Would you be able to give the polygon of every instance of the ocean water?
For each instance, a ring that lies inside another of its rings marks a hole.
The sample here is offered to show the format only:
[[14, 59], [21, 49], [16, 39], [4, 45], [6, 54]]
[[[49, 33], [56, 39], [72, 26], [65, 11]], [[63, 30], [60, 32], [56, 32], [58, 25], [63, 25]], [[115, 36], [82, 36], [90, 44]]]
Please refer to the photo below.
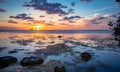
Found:
[[[12, 56], [17, 58], [18, 60], [19, 61], [15, 64], [13, 64], [3, 69], [0, 69], [0, 72], [54, 72], [54, 70], [55, 66], [60, 65], [64, 65], [66, 70], [66, 72], [120, 72], [120, 51], [120, 47], [117, 46], [117, 42], [112, 38], [114, 38], [112, 35], [112, 31], [106, 30], [59, 30], [61, 31], [57, 30], [51, 31], [53, 30], [39, 31], [34, 31], [20, 30], [16, 31], [12, 30], [0, 30], [0, 57], [5, 56]], [[29, 56], [34, 56], [43, 58], [44, 59], [44, 63], [40, 65], [29, 67], [23, 67], [20, 65], [20, 61], [25, 57], [31, 57]], [[87, 62], [81, 59], [80, 54], [84, 52], [87, 52], [91, 54], [92, 56], [92, 58], [88, 61]], [[69, 47], [67, 48], [59, 47], [59, 44], [63, 44], [67, 46]], [[10, 51], [14, 51], [15, 50], [17, 51], [14, 53], [10, 53]], [[58, 47], [56, 46], [57, 44], [58, 46]]]
[[0, 30], [0, 32], [6, 32], [19, 33], [61, 33], [66, 34], [67, 32], [67, 34], [80, 33], [112, 33], [112, 30]]

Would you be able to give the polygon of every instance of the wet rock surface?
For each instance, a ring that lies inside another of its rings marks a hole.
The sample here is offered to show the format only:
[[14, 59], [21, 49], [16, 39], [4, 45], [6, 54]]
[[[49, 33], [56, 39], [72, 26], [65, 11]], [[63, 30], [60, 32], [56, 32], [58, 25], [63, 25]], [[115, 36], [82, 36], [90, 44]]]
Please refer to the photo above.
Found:
[[65, 67], [63, 65], [59, 65], [55, 67], [55, 71], [53, 72], [66, 72]]
[[43, 63], [45, 61], [41, 58], [37, 57], [25, 57], [21, 60], [20, 64], [23, 66], [33, 66], [38, 65]]
[[17, 59], [15, 57], [9, 56], [3, 56], [5, 57], [0, 57], [0, 69], [4, 68], [8, 66], [13, 63], [17, 62]]
[[92, 57], [90, 53], [86, 52], [82, 52], [84, 53], [81, 53], [80, 58], [81, 56], [81, 59], [85, 61], [89, 61], [91, 58]]

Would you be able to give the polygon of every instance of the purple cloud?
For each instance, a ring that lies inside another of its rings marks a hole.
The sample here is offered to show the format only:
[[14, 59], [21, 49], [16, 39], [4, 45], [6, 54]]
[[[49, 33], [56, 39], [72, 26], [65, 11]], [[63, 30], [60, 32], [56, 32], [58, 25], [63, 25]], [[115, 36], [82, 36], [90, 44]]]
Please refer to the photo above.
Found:
[[48, 0], [32, 0], [29, 2], [27, 2], [22, 6], [27, 7], [32, 7], [36, 10], [40, 10], [44, 11], [49, 14], [59, 14], [66, 15], [69, 13], [66, 13], [63, 9], [68, 7], [66, 6], [65, 6], [60, 3], [50, 3], [46, 1]]
[[95, 20], [90, 20], [90, 24], [99, 24], [103, 22]]
[[33, 18], [24, 13], [23, 14], [19, 14], [15, 16], [10, 16], [10, 18], [20, 19], [25, 20], [29, 20], [33, 19]]
[[106, 17], [100, 16], [91, 20], [89, 20], [89, 23], [92, 24], [101, 24], [103, 22], [100, 20], [106, 20], [108, 18]]
[[18, 24], [19, 23], [13, 20], [9, 20], [8, 23]]
[[69, 17], [64, 17], [63, 20], [70, 20], [82, 18], [83, 17], [77, 16], [71, 16]]

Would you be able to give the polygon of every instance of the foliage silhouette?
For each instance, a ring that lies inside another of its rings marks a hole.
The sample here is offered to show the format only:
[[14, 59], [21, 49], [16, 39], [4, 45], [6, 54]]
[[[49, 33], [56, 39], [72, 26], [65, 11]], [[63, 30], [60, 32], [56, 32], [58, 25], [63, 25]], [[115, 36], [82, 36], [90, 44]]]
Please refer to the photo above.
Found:
[[111, 21], [107, 24], [111, 27], [109, 28], [112, 29], [114, 31], [113, 34], [115, 40], [118, 41], [118, 46], [120, 46], [120, 15], [117, 20], [115, 22]]

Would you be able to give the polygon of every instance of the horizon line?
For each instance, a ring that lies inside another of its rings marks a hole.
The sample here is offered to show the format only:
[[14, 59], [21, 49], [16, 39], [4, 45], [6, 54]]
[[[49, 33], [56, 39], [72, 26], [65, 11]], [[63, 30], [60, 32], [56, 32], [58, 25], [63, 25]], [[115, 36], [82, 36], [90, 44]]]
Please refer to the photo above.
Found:
[[[25, 30], [25, 31], [49, 31], [49, 30]], [[105, 29], [96, 29], [96, 30], [105, 30]], [[57, 30], [50, 30], [50, 31], [57, 31]], [[0, 30], [4, 30], [4, 29], [0, 29]], [[20, 31], [20, 30], [16, 30], [16, 31]], [[107, 28], [106, 30], [108, 30]], [[66, 31], [68, 31], [66, 30]], [[14, 31], [15, 31], [15, 30]], [[62, 30], [63, 31], [63, 30]]]

